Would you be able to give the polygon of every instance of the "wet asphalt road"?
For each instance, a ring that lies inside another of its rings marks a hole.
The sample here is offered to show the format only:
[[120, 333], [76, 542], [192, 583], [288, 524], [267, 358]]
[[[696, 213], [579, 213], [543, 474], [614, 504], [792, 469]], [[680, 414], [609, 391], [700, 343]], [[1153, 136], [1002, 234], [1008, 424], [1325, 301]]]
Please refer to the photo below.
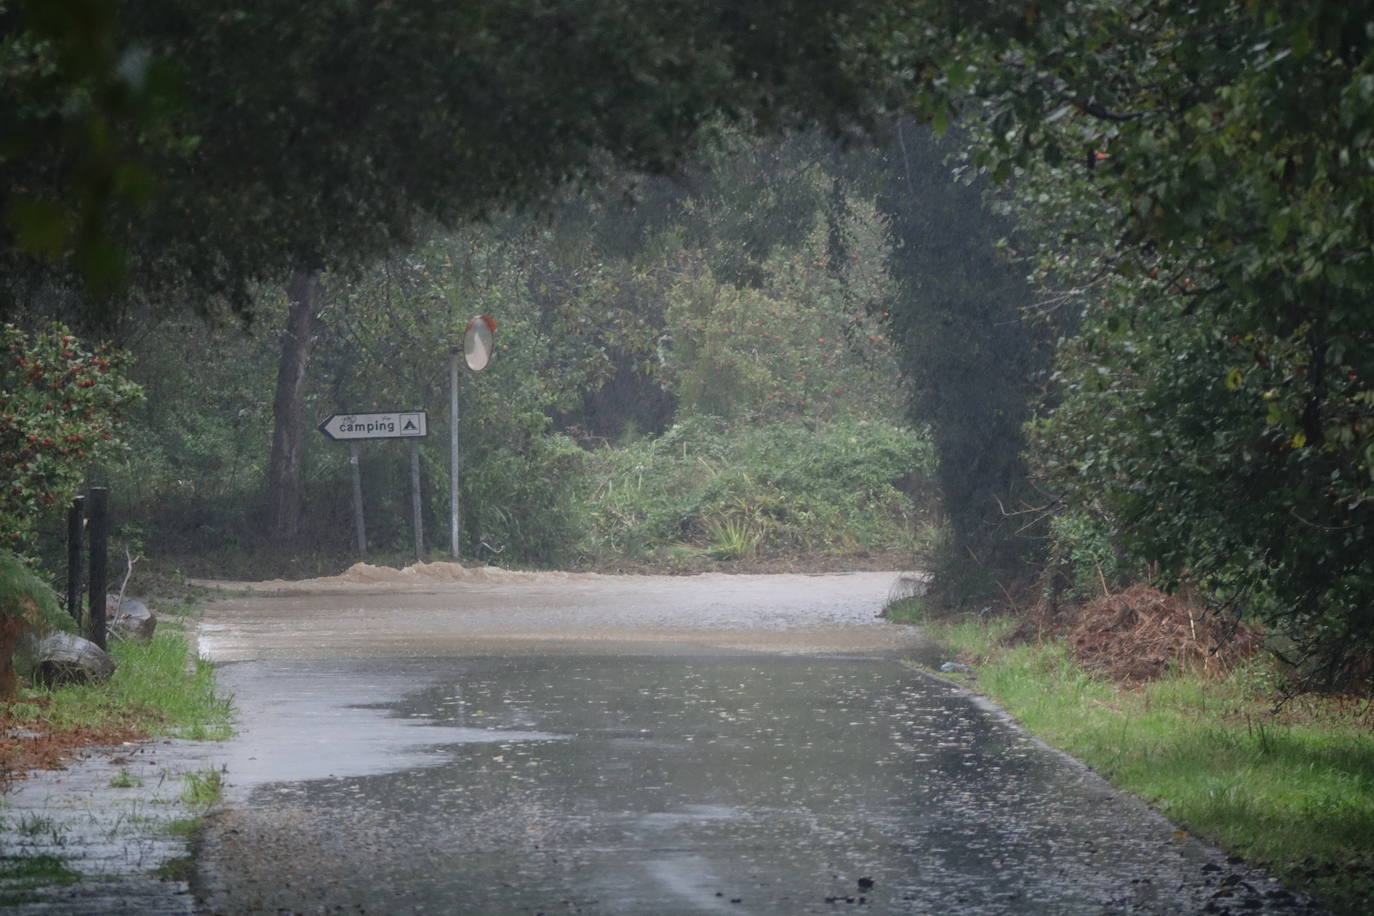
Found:
[[913, 656], [938, 659], [917, 632], [875, 619], [896, 574], [665, 579], [515, 576], [487, 581], [440, 581], [435, 569], [425, 580], [328, 581], [219, 602], [207, 612], [201, 652], [222, 662], [221, 681], [237, 696], [241, 736], [220, 750], [230, 786], [225, 804], [198, 842], [195, 890], [202, 912], [221, 913], [738, 914], [873, 913], [1083, 913], [1312, 912], [1266, 879], [1203, 845], [1021, 732], [964, 691], [902, 664]]

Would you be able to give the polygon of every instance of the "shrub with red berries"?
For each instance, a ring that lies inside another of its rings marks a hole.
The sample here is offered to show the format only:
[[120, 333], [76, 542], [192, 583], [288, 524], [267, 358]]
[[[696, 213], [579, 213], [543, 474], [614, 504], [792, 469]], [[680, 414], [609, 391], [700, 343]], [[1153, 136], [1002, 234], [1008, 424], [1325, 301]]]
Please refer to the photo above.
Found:
[[0, 325], [0, 468], [0, 547], [24, 553], [42, 516], [67, 506], [83, 484], [89, 464], [107, 457], [120, 447], [118, 424], [128, 409], [142, 398], [142, 390], [122, 374], [123, 354], [104, 345], [92, 353], [60, 323], [30, 336], [10, 324]]

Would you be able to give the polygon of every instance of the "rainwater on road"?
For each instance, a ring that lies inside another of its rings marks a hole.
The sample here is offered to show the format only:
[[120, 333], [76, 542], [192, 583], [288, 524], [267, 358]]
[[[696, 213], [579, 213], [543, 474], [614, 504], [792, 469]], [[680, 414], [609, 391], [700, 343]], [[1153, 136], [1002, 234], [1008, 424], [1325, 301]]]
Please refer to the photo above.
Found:
[[200, 841], [195, 889], [203, 911], [214, 913], [735, 914], [876, 913], [1078, 913], [1313, 912], [1298, 898], [1184, 833], [1025, 734], [962, 689], [921, 673], [904, 662], [940, 659], [918, 632], [877, 618], [898, 574], [657, 578], [476, 573], [440, 564], [403, 573], [359, 567], [339, 579], [271, 584], [210, 606], [201, 637], [201, 652], [221, 663], [221, 682], [236, 695], [241, 734], [220, 750], [230, 789]]

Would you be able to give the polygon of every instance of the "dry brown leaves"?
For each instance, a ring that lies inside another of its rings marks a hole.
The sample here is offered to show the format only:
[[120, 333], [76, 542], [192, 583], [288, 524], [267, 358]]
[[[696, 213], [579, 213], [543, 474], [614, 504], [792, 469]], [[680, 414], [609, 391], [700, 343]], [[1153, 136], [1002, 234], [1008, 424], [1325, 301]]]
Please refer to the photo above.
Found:
[[[42, 718], [35, 718], [28, 714], [15, 716], [14, 704], [0, 702], [0, 790], [12, 780], [25, 778], [29, 771], [41, 769], [64, 769], [68, 760], [84, 747], [116, 745], [145, 737], [140, 731], [128, 728], [55, 727]], [[44, 708], [50, 701], [48, 697], [36, 697], [21, 701], [24, 706]]]
[[1253, 628], [1211, 612], [1198, 603], [1143, 585], [1137, 585], [1081, 604], [1052, 607], [1041, 604], [1025, 617], [1010, 636], [1015, 641], [1037, 640], [1047, 637], [1065, 637], [1081, 665], [1120, 683], [1142, 682], [1161, 677], [1168, 669], [1221, 673], [1260, 649], [1263, 635]]

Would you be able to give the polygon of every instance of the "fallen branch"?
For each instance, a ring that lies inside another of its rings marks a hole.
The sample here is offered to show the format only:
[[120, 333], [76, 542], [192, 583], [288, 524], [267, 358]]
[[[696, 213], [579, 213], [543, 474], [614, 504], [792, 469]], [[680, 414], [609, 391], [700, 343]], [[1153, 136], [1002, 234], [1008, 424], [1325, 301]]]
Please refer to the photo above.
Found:
[[[132, 556], [126, 545], [125, 549], [126, 559], [126, 570], [115, 604], [115, 613], [117, 616], [124, 603], [127, 586], [136, 563], [142, 559], [141, 555], [137, 557]], [[120, 639], [124, 638], [122, 633], [110, 629], [111, 634]]]

